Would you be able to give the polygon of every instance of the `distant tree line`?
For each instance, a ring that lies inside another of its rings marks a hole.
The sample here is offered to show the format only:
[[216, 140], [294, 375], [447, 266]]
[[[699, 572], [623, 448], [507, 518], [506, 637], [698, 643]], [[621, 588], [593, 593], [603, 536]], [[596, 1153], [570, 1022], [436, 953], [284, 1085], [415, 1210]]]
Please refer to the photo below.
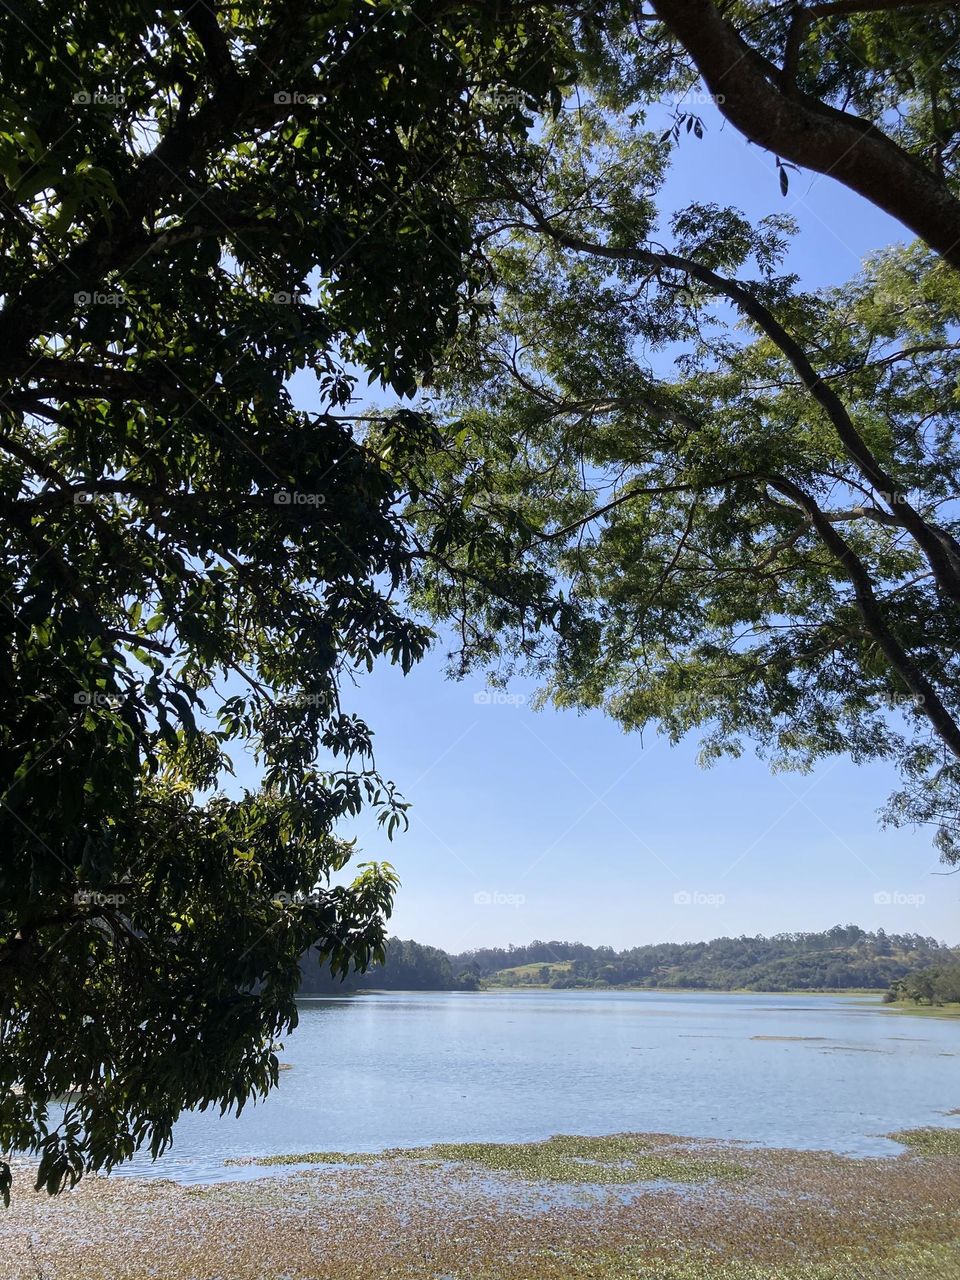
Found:
[[396, 990], [476, 990], [480, 984], [479, 976], [471, 969], [465, 972], [455, 964], [455, 959], [441, 949], [413, 941], [392, 937], [386, 942], [384, 963], [371, 968], [364, 974], [355, 973], [342, 980], [331, 975], [329, 967], [320, 964], [314, 951], [301, 958], [302, 994], [336, 994], [365, 989]]
[[716, 938], [710, 942], [650, 944], [620, 951], [608, 946], [592, 947], [584, 943], [536, 940], [527, 945], [479, 949], [455, 954], [411, 941], [389, 938], [384, 964], [340, 983], [306, 957], [302, 963], [304, 994], [363, 989], [428, 990], [470, 990], [481, 986], [544, 986], [565, 989], [623, 986], [672, 989], [837, 990], [864, 987], [885, 989], [927, 970], [960, 974], [960, 953], [929, 936], [867, 932], [855, 925], [837, 926], [822, 932]]

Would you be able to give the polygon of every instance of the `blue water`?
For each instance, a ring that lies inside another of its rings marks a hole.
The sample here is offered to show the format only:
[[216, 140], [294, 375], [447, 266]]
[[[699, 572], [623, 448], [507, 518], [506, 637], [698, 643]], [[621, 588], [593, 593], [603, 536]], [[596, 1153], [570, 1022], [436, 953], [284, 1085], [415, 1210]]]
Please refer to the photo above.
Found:
[[[246, 1109], [240, 1117], [190, 1113], [175, 1126], [175, 1148], [155, 1164], [139, 1157], [117, 1173], [167, 1177], [192, 1183], [263, 1175], [270, 1169], [223, 1166], [226, 1157], [327, 1150], [366, 1151], [453, 1141], [529, 1141], [560, 1133], [664, 1132], [864, 1155], [892, 1154], [899, 1149], [881, 1135], [896, 1129], [927, 1124], [957, 1125], [942, 1113], [960, 1106], [960, 1021], [903, 1016], [861, 997], [550, 991], [542, 993], [375, 993], [302, 1002], [300, 1025], [287, 1041], [280, 1059], [291, 1064], [268, 1099]], [[763, 1041], [763, 1036], [812, 1038]]]

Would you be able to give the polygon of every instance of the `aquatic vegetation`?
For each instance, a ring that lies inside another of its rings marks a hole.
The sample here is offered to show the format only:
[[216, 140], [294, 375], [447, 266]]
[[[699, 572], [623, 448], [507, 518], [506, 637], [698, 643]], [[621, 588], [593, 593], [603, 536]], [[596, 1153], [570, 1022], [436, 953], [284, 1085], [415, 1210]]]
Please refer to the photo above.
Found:
[[[61, 1280], [359, 1280], [785, 1280], [960, 1280], [960, 1222], [955, 1179], [944, 1174], [944, 1153], [925, 1140], [890, 1158], [852, 1159], [825, 1152], [764, 1149], [657, 1134], [618, 1134], [600, 1138], [565, 1135], [532, 1144], [448, 1144], [376, 1154], [311, 1153], [318, 1167], [252, 1181], [185, 1187], [169, 1182], [94, 1177], [58, 1203], [26, 1191], [29, 1169], [19, 1169], [13, 1207], [0, 1217], [0, 1245], [11, 1280], [35, 1280], [38, 1273]], [[304, 1154], [266, 1158], [269, 1163], [304, 1162]], [[655, 1169], [670, 1170], [666, 1180], [647, 1180]], [[920, 1130], [913, 1133], [960, 1135], [960, 1131]]]
[[715, 1160], [650, 1152], [649, 1143], [637, 1135], [619, 1134], [601, 1137], [559, 1135], [542, 1142], [522, 1144], [469, 1143], [443, 1144], [390, 1154], [466, 1163], [536, 1181], [603, 1184], [654, 1181], [693, 1182], [711, 1178], [730, 1178], [743, 1176], [746, 1172], [741, 1166]]
[[224, 1160], [224, 1165], [364, 1165], [371, 1160], [376, 1160], [377, 1156], [368, 1156], [361, 1152], [351, 1151], [310, 1151], [300, 1152], [292, 1151], [280, 1156], [235, 1156], [229, 1160]]
[[[910, 1147], [918, 1153], [928, 1156], [953, 1156], [960, 1157], [960, 1128], [954, 1129], [930, 1127], [894, 1132], [887, 1136]], [[949, 1112], [946, 1114], [957, 1114], [957, 1112]]]
[[652, 1181], [682, 1183], [714, 1178], [733, 1178], [745, 1175], [743, 1167], [715, 1159], [671, 1155], [649, 1151], [649, 1142], [637, 1135], [620, 1134], [600, 1137], [558, 1135], [541, 1142], [521, 1144], [471, 1143], [440, 1144], [419, 1148], [395, 1148], [376, 1155], [362, 1153], [314, 1152], [228, 1159], [224, 1164], [237, 1165], [364, 1164], [376, 1161], [415, 1160], [472, 1165], [534, 1181], [597, 1184], [625, 1184]]
[[820, 1051], [825, 1052], [850, 1053], [864, 1053], [888, 1055], [890, 1051], [871, 1046], [834, 1044], [825, 1047]]
[[883, 1007], [883, 1011], [890, 1014], [939, 1019], [955, 1019], [960, 1017], [960, 1005], [956, 1004], [926, 1005], [921, 1005], [908, 1001], [896, 1001], [886, 1003]]

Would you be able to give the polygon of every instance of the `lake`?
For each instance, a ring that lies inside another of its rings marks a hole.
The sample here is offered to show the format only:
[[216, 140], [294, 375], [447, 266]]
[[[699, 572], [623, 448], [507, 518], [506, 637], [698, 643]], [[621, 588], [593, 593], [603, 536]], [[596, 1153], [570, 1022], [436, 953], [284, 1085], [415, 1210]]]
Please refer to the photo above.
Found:
[[224, 1158], [321, 1150], [365, 1151], [469, 1140], [523, 1142], [563, 1133], [662, 1132], [871, 1156], [899, 1150], [881, 1135], [903, 1127], [956, 1124], [942, 1113], [960, 1105], [960, 1020], [913, 1017], [892, 1012], [866, 997], [646, 992], [377, 993], [302, 1001], [300, 1025], [287, 1040], [280, 1060], [292, 1064], [269, 1097], [238, 1117], [191, 1113], [177, 1122], [175, 1148], [155, 1164], [139, 1157], [116, 1173], [200, 1182], [266, 1175], [268, 1168], [223, 1166]]

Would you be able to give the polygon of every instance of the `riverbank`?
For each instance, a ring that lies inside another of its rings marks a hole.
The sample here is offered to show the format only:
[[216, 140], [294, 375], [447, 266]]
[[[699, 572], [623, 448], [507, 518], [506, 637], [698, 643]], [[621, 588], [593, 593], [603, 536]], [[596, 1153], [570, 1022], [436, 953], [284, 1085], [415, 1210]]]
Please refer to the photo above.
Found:
[[661, 986], [601, 983], [570, 987], [525, 982], [516, 984], [482, 981], [474, 994], [489, 992], [562, 991], [567, 993], [578, 992], [614, 992], [653, 993], [675, 995], [749, 995], [850, 997], [875, 996], [879, 1002], [886, 992], [885, 988], [852, 987], [848, 988], [794, 988], [781, 990], [768, 988], [681, 987], [665, 985]]
[[911, 1001], [888, 1001], [884, 1003], [883, 1008], [891, 1012], [930, 1018], [940, 1018], [955, 1019], [960, 1018], [960, 1004], [954, 1003], [935, 1005], [919, 1005]]
[[11, 1280], [383, 1280], [628, 1280], [934, 1280], [960, 1280], [960, 1128], [941, 1140], [924, 1133], [890, 1158], [850, 1159], [823, 1152], [775, 1150], [657, 1135], [558, 1138], [542, 1144], [460, 1144], [367, 1156], [313, 1153], [314, 1167], [285, 1177], [200, 1187], [93, 1177], [57, 1201], [29, 1190], [27, 1170], [17, 1170], [12, 1208], [0, 1217], [0, 1244]]

